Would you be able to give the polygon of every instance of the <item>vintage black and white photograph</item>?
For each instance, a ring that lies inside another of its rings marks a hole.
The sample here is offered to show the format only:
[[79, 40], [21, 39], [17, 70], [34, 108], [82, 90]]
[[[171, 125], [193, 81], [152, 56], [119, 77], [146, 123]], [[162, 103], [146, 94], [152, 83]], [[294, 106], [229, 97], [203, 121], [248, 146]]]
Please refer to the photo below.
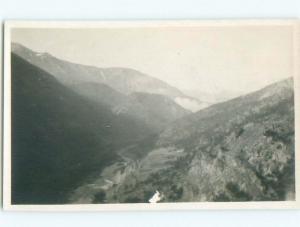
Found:
[[243, 204], [275, 202], [280, 209], [280, 202], [296, 205], [297, 177], [296, 135], [298, 80], [297, 44], [300, 40], [294, 21], [280, 22], [232, 22], [163, 21], [157, 22], [65, 23], [61, 22], [12, 22], [5, 25], [5, 71], [4, 90], [5, 94], [4, 139], [4, 198], [7, 205], [71, 205], [93, 205], [97, 206], [118, 204], [152, 206], [163, 204], [175, 205], [179, 209], [181, 204], [223, 204]]

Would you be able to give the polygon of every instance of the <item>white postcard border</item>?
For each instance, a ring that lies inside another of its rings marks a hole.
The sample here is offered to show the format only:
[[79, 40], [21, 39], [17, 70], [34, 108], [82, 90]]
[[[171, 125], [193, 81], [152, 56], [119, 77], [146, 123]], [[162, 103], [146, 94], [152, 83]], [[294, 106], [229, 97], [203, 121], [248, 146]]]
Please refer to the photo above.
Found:
[[[176, 210], [183, 210], [240, 209], [300, 209], [300, 156], [299, 152], [300, 146], [300, 73], [299, 69], [300, 63], [300, 37], [299, 33], [300, 25], [300, 21], [296, 19], [285, 19], [283, 20], [171, 20], [155, 21], [151, 20], [147, 21], [9, 21], [5, 22], [4, 31], [4, 74], [3, 81], [4, 87], [3, 134], [3, 206], [5, 210], [28, 211], [131, 211]], [[293, 26], [293, 70], [295, 98], [295, 155], [296, 197], [295, 201], [269, 202], [182, 202], [149, 204], [147, 203], [123, 204], [87, 204], [75, 205], [71, 204], [61, 205], [12, 205], [11, 202], [11, 66], [11, 28], [76, 28], [80, 29], [85, 28], [110, 28], [151, 27], [169, 27], [171, 26], [179, 27], [192, 26], [190, 27], [199, 26]]]

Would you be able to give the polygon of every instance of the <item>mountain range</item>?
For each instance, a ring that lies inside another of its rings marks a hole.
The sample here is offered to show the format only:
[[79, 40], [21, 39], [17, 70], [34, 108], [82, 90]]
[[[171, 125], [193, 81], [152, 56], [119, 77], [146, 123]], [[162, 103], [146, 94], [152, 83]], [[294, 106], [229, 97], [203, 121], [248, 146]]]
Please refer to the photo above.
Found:
[[78, 87], [82, 83], [87, 83], [104, 84], [121, 93], [127, 95], [135, 92], [139, 92], [153, 94], [159, 94], [168, 97], [184, 108], [194, 111], [207, 107], [209, 103], [200, 101], [197, 99], [186, 95], [176, 88], [171, 86], [160, 80], [133, 69], [116, 67], [108, 68], [102, 68], [77, 64], [56, 58], [48, 53], [43, 53], [35, 52], [17, 43], [12, 43], [11, 48], [12, 52], [49, 73], [57, 78], [58, 81], [67, 86], [74, 86]]
[[76, 64], [58, 59], [46, 53], [34, 52], [18, 44], [12, 44], [12, 201], [16, 204], [109, 203], [147, 202], [157, 190], [162, 196], [162, 202], [231, 201], [278, 201], [295, 199], [294, 94], [292, 78], [284, 80], [252, 93], [206, 107], [197, 111], [189, 110], [178, 104], [180, 99], [190, 102], [194, 100], [201, 105], [199, 100], [187, 96], [177, 89], [159, 80], [132, 69], [116, 68], [108, 68], [104, 69]]

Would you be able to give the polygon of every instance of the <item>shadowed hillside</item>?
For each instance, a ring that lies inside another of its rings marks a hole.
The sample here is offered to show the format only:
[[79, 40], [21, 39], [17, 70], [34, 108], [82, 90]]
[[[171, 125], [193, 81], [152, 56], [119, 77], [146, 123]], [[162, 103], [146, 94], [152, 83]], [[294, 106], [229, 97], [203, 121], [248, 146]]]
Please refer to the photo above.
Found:
[[113, 115], [109, 108], [87, 100], [59, 83], [53, 76], [25, 61], [12, 53], [12, 203], [16, 204], [65, 203], [68, 193], [89, 175], [99, 171], [120, 157], [113, 151], [129, 144], [135, 143], [152, 133], [143, 123], [128, 117]]
[[164, 95], [152, 94], [140, 92], [133, 93], [129, 95], [123, 94], [114, 90], [110, 87], [104, 84], [94, 83], [89, 83], [85, 82], [87, 83], [82, 83], [71, 86], [72, 90], [92, 101], [96, 103], [103, 104], [109, 107], [115, 115], [132, 117], [139, 120], [147, 125], [148, 128], [155, 132], [158, 132], [162, 130], [169, 124], [175, 120], [179, 119], [186, 115], [192, 113], [177, 104], [170, 98]]

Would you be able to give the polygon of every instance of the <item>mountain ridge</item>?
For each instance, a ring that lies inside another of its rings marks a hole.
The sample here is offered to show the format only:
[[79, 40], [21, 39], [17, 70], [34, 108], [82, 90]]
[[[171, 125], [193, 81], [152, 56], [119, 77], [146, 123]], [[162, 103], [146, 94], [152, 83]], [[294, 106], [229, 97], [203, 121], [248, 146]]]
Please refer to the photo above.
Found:
[[[134, 92], [141, 92], [165, 95], [173, 99], [178, 104], [185, 108], [189, 108], [189, 104], [184, 106], [184, 102], [177, 101], [176, 98], [183, 98], [192, 102], [193, 102], [197, 109], [206, 107], [208, 105], [195, 98], [190, 97], [184, 94], [178, 89], [170, 85], [163, 81], [156, 78], [140, 72], [134, 69], [118, 67], [101, 68], [94, 66], [88, 66], [59, 59], [49, 54], [43, 54], [35, 52], [20, 44], [16, 43], [12, 43], [12, 52], [29, 62], [43, 69], [54, 76], [65, 85], [72, 85], [83, 82], [88, 82], [103, 83], [111, 87], [117, 91], [127, 95]], [[195, 112], [195, 108], [191, 110]]]

